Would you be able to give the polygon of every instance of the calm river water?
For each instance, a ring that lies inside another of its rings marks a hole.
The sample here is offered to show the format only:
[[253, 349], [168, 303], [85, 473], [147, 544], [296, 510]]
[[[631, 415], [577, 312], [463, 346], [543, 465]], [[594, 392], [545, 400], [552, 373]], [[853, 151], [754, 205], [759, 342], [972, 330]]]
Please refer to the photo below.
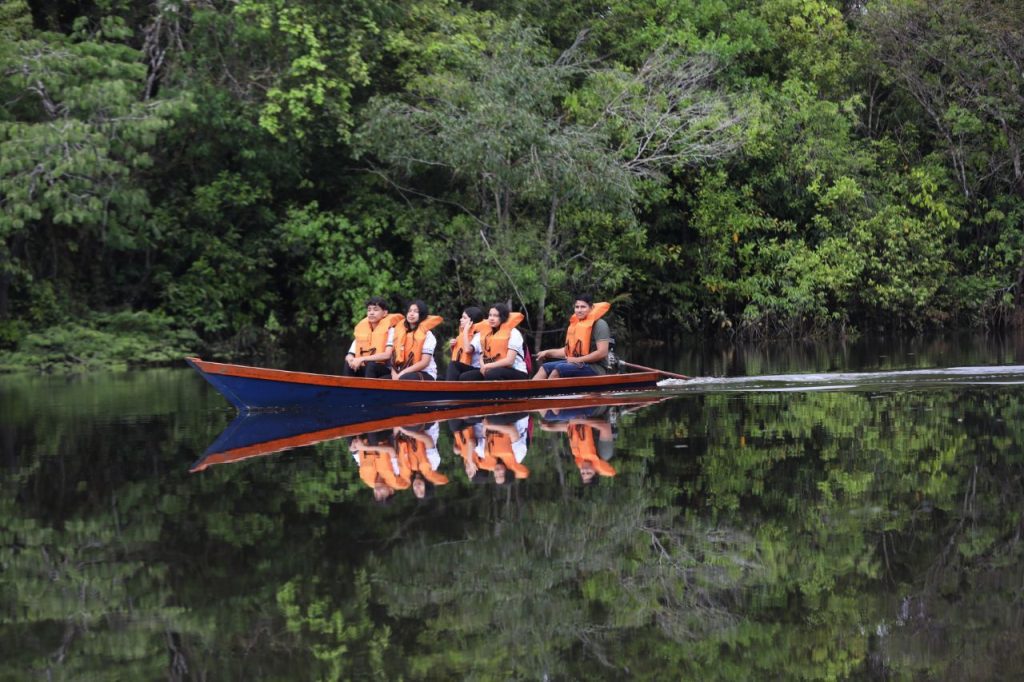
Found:
[[970, 337], [904, 344], [799, 345], [755, 349], [652, 351], [634, 360], [701, 378], [615, 404], [556, 403], [519, 413], [378, 422], [368, 431], [335, 414], [235, 420], [234, 410], [191, 369], [178, 368], [73, 377], [0, 376], [0, 601], [0, 679], [131, 680], [396, 679], [722, 679], [1022, 679], [1024, 667], [1024, 342]]

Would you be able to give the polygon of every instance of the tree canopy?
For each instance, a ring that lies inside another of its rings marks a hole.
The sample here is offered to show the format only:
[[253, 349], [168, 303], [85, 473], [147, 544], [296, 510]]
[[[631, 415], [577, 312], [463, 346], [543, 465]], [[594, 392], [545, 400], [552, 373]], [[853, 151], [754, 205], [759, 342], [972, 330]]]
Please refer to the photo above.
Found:
[[0, 349], [15, 350], [25, 333], [130, 310], [163, 316], [226, 355], [347, 333], [367, 295], [422, 299], [453, 320], [462, 306], [506, 299], [525, 312], [536, 343], [550, 344], [576, 290], [615, 300], [619, 326], [635, 335], [669, 335], [684, 331], [762, 337], [1017, 323], [1024, 275], [1024, 172], [1021, 159], [1024, 106], [1018, 82], [1024, 55], [1024, 9], [1008, 0], [943, 1], [725, 0], [714, 3], [463, 3], [446, 0], [340, 2], [67, 3], [0, 2]]

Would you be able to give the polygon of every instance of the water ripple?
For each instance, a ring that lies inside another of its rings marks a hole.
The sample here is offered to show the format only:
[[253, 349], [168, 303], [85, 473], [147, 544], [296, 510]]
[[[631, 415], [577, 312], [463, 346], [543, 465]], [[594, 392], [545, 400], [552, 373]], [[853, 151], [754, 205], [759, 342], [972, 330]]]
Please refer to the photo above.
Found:
[[727, 377], [697, 377], [689, 380], [667, 379], [658, 383], [659, 387], [678, 392], [768, 391], [774, 392], [822, 390], [887, 390], [947, 386], [988, 385], [1011, 386], [1024, 385], [1024, 365], [1002, 365], [862, 372], [812, 373]]

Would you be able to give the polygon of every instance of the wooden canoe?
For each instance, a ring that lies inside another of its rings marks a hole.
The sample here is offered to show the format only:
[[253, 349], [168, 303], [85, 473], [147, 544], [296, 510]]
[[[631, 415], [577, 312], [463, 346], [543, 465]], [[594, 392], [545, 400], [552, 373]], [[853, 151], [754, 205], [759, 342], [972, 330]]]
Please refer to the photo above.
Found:
[[324, 411], [398, 405], [482, 405], [497, 401], [521, 400], [537, 397], [616, 393], [654, 389], [660, 376], [657, 372], [641, 372], [536, 381], [528, 380], [465, 382], [453, 381], [401, 381], [297, 372], [207, 361], [192, 356], [186, 361], [243, 413], [274, 410], [314, 409]]

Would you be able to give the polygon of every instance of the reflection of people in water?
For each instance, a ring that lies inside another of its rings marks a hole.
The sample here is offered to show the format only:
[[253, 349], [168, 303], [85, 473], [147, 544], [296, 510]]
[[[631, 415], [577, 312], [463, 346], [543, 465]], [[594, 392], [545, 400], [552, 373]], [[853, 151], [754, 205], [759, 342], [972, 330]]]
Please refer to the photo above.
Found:
[[440, 455], [437, 448], [437, 440], [439, 433], [439, 426], [436, 422], [424, 428], [420, 427], [407, 428], [401, 427], [395, 429], [395, 439], [400, 461], [406, 462], [412, 474], [411, 487], [415, 496], [421, 500], [432, 494], [433, 487], [448, 484], [449, 478], [437, 470], [440, 463]]
[[374, 499], [378, 502], [385, 503], [399, 490], [410, 488], [411, 471], [408, 465], [408, 459], [400, 457], [392, 439], [392, 434], [389, 430], [370, 433], [354, 437], [350, 444], [350, 450], [359, 467], [360, 478], [374, 491]]
[[477, 445], [484, 440], [484, 427], [481, 421], [475, 420], [452, 419], [448, 423], [452, 433], [454, 453], [458, 455], [463, 459], [464, 469], [467, 477], [471, 482], [478, 483], [486, 480], [486, 474], [480, 471], [480, 458], [477, 452]]
[[610, 420], [610, 416], [604, 408], [594, 409], [562, 411], [549, 411], [544, 415], [541, 428], [546, 431], [564, 432], [568, 436], [571, 453], [580, 472], [582, 482], [586, 485], [596, 482], [599, 477], [613, 477], [617, 472], [608, 461], [614, 456], [614, 435]]
[[527, 451], [527, 430], [529, 426], [529, 415], [513, 414], [485, 418], [483, 422], [484, 438], [476, 444], [480, 469], [492, 472], [495, 483], [501, 485], [509, 481], [509, 471], [517, 479], [526, 479], [529, 475], [529, 469], [522, 463]]

